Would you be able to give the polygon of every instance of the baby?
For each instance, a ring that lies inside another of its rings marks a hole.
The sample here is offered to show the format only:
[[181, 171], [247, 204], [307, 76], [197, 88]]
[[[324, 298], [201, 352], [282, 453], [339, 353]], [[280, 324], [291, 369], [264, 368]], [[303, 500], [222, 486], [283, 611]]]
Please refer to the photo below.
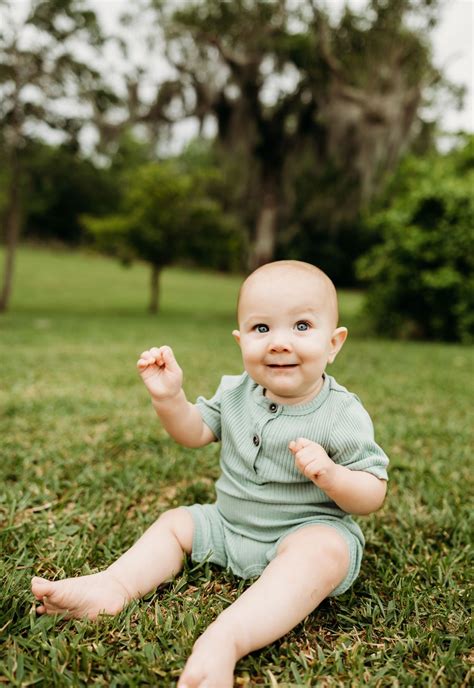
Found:
[[388, 458], [374, 440], [372, 422], [357, 398], [324, 372], [335, 359], [347, 336], [347, 328], [338, 327], [337, 295], [331, 280], [315, 266], [297, 261], [275, 261], [256, 270], [242, 284], [238, 304], [238, 329], [232, 333], [241, 350], [245, 372], [238, 376], [224, 376], [213, 399], [189, 403], [182, 388], [183, 374], [169, 346], [143, 351], [137, 365], [156, 412], [167, 432], [181, 445], [197, 448], [218, 440], [222, 442], [220, 479], [216, 482], [217, 503], [182, 507], [165, 512], [126, 553], [101, 573], [54, 582], [34, 576], [31, 590], [40, 603], [37, 612], [95, 619], [100, 614], [117, 614], [131, 600], [145, 595], [180, 572], [185, 554], [198, 562], [207, 560], [229, 568], [242, 578], [258, 577], [239, 599], [220, 614], [196, 642], [179, 681], [178, 688], [232, 686], [235, 664], [243, 656], [280, 638], [298, 624], [327, 597], [344, 593], [358, 576], [364, 544], [362, 531], [349, 514], [368, 514], [380, 508], [385, 498]]

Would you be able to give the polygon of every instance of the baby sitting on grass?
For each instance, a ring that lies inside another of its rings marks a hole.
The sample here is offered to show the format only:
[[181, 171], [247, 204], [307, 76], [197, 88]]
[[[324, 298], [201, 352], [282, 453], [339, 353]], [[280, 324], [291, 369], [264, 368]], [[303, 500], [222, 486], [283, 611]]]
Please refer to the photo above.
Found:
[[345, 593], [359, 574], [364, 542], [361, 530], [349, 514], [368, 514], [380, 508], [385, 498], [388, 458], [375, 442], [371, 420], [358, 399], [325, 372], [328, 363], [332, 363], [345, 342], [348, 329], [338, 326], [337, 292], [329, 278], [317, 267], [298, 261], [275, 261], [256, 270], [242, 284], [238, 304], [239, 329], [232, 332], [241, 350], [245, 372], [238, 376], [224, 376], [213, 399], [189, 403], [182, 388], [183, 373], [168, 345], [143, 351], [137, 365], [156, 412], [167, 432], [185, 447], [199, 447], [221, 440], [221, 474], [216, 484], [216, 504], [185, 506], [165, 512], [126, 553], [101, 573], [54, 582], [34, 576], [31, 590], [40, 603], [37, 612], [95, 619], [100, 614], [118, 614], [128, 602], [145, 595], [180, 572], [185, 554], [197, 562], [208, 560], [230, 569], [243, 578], [259, 577], [234, 603], [221, 613], [196, 642], [179, 681], [178, 688], [231, 688], [235, 663], [245, 655], [272, 642], [289, 632], [327, 597]]

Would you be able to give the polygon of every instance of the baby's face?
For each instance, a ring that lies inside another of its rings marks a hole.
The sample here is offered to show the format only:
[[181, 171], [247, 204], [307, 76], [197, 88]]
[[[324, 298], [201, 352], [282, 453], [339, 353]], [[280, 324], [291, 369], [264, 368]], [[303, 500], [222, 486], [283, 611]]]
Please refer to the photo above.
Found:
[[245, 368], [252, 379], [266, 389], [267, 396], [273, 400], [285, 404], [306, 403], [318, 393], [323, 383], [323, 374], [327, 364], [333, 362], [348, 333], [345, 328], [336, 328], [337, 320], [335, 301], [323, 279], [297, 271], [290, 275], [275, 270], [250, 279], [244, 287], [239, 304], [239, 331], [232, 332], [240, 345]]

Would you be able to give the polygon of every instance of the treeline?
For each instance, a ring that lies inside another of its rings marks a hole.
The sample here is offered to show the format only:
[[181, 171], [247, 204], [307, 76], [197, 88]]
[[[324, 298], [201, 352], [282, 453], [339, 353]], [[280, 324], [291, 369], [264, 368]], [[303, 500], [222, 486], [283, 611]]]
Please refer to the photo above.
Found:
[[[437, 19], [438, 3], [421, 0], [368, 0], [363, 13], [346, 8], [338, 19], [328, 16], [319, 2], [275, 2], [204, 0], [179, 3], [147, 0], [124, 16], [120, 35], [106, 37], [92, 9], [82, 0], [35, 1], [24, 22], [18, 22], [8, 2], [0, 6], [4, 28], [0, 33], [0, 151], [2, 155], [0, 202], [7, 259], [0, 308], [7, 308], [13, 273], [13, 259], [21, 228], [24, 237], [78, 246], [87, 243], [125, 262], [138, 258], [149, 263], [153, 274], [150, 310], [158, 309], [159, 274], [163, 266], [179, 261], [225, 270], [247, 270], [274, 258], [289, 257], [315, 262], [342, 287], [366, 283], [372, 293], [370, 311], [379, 330], [388, 334], [466, 340], [472, 335], [466, 282], [473, 277], [467, 242], [472, 239], [472, 197], [467, 186], [472, 178], [472, 143], [462, 138], [453, 152], [443, 156], [435, 151], [436, 125], [422, 120], [422, 108], [445, 83], [433, 65], [427, 35]], [[112, 39], [119, 44], [125, 57], [122, 88], [113, 88], [98, 60]], [[192, 118], [199, 126], [198, 136], [180, 155], [169, 155], [166, 144], [178, 122]], [[87, 127], [96, 134], [96, 147], [86, 155], [80, 139]], [[61, 134], [63, 144], [52, 146], [40, 134], [45, 125]], [[128, 50], [140, 36], [146, 60], [139, 65]], [[87, 61], [76, 47], [82, 42], [91, 51]], [[165, 80], [157, 74], [165, 60], [170, 69]], [[65, 99], [76, 103], [76, 109], [64, 105]], [[28, 28], [29, 43], [21, 39]]]

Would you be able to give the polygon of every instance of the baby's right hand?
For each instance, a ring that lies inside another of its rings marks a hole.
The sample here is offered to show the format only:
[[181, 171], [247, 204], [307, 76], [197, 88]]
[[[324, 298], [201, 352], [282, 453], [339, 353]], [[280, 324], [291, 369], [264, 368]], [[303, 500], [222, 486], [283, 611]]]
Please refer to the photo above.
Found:
[[181, 369], [177, 363], [171, 348], [168, 346], [163, 346], [159, 348], [155, 347], [142, 353], [137, 363], [138, 370], [153, 400], [160, 401], [165, 401], [174, 397], [181, 391], [183, 378], [183, 374]]

